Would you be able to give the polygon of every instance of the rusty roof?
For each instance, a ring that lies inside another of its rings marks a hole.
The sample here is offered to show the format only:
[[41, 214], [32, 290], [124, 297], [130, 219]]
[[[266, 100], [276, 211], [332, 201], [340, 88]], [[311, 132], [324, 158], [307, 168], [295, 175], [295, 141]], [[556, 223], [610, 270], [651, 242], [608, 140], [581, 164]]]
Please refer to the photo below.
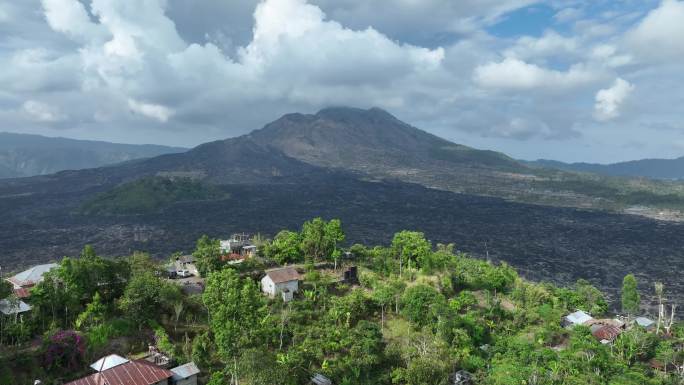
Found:
[[292, 267], [284, 267], [281, 268], [266, 270], [266, 273], [274, 283], [282, 283], [301, 279], [300, 276], [296, 269]]
[[593, 331], [592, 334], [594, 337], [601, 341], [605, 340], [608, 341], [612, 341], [621, 334], [621, 329], [612, 325], [605, 325]]
[[151, 385], [165, 379], [171, 378], [174, 373], [168, 370], [159, 367], [145, 360], [134, 360], [91, 375], [70, 382], [64, 385]]

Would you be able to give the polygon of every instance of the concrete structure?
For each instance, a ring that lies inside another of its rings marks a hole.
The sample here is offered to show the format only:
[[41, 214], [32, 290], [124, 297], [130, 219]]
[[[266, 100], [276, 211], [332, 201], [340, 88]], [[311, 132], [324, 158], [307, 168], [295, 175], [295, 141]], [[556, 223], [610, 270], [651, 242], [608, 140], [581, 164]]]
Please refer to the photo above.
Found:
[[274, 297], [279, 294], [283, 295], [283, 300], [287, 302], [293, 299], [293, 295], [298, 292], [298, 285], [300, 277], [296, 269], [292, 267], [285, 267], [274, 269], [266, 270], [266, 275], [261, 280], [261, 285], [262, 291], [272, 297]]
[[197, 385], [197, 378], [200, 371], [194, 362], [190, 362], [172, 369], [171, 370], [174, 374], [172, 377], [171, 381], [173, 385]]
[[589, 323], [593, 320], [593, 317], [584, 311], [579, 310], [575, 312], [568, 315], [563, 318], [562, 323], [563, 327], [573, 327], [579, 325], [585, 325]]
[[130, 362], [129, 360], [116, 354], [112, 354], [101, 358], [94, 363], [89, 366], [97, 372], [101, 372], [123, 364]]

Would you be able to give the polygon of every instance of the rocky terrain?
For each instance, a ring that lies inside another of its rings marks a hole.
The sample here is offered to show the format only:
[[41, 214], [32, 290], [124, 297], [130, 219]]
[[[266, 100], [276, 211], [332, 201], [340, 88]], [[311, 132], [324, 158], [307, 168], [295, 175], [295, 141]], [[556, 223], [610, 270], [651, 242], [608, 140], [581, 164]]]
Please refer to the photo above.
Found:
[[[684, 224], [608, 212], [582, 202], [607, 199], [590, 193], [600, 188], [605, 196], [615, 192], [601, 184], [573, 185], [566, 180], [559, 191], [545, 185], [534, 205], [523, 201], [537, 195], [523, 195], [532, 185], [567, 175], [560, 172], [529, 168], [502, 154], [472, 149], [448, 142], [408, 126], [380, 110], [332, 109], [313, 115], [288, 115], [250, 136], [208, 143], [182, 154], [170, 154], [108, 167], [0, 181], [0, 262], [5, 270], [76, 254], [84, 244], [92, 244], [104, 255], [122, 255], [141, 249], [163, 259], [175, 251], [191, 251], [195, 240], [203, 234], [218, 237], [244, 231], [272, 236], [282, 228], [294, 228], [311, 217], [341, 218], [348, 236], [347, 243], [387, 244], [394, 232], [406, 229], [422, 230], [434, 242], [455, 243], [458, 249], [483, 257], [509, 262], [530, 278], [567, 284], [584, 277], [614, 295], [624, 275], [631, 272], [640, 277], [644, 294], [650, 293], [653, 281], [664, 281], [669, 293], [683, 303], [684, 285], [679, 272], [684, 269]], [[132, 182], [151, 177], [195, 181], [212, 186], [211, 194], [197, 193], [193, 200], [169, 187], [169, 197], [151, 211], [118, 211], [116, 202], [129, 200], [142, 184]], [[567, 195], [562, 205], [551, 206], [543, 196], [559, 197]], [[482, 192], [478, 186], [494, 186]]]

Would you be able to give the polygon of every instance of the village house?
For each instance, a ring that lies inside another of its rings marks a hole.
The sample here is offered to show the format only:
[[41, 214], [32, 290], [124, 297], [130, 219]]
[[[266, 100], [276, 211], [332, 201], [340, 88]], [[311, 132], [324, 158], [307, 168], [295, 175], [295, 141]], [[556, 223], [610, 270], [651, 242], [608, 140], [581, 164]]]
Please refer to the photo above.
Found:
[[197, 378], [200, 372], [199, 368], [198, 368], [194, 362], [190, 362], [172, 369], [170, 370], [174, 373], [171, 380], [174, 385], [197, 385]]
[[170, 380], [174, 374], [172, 371], [159, 367], [145, 360], [137, 360], [129, 361], [125, 362], [76, 380], [69, 382], [65, 385], [164, 385], [172, 385]]
[[15, 295], [19, 298], [26, 298], [30, 296], [30, 293], [29, 289], [43, 281], [44, 274], [53, 269], [58, 267], [59, 265], [55, 263], [48, 264], [38, 265], [26, 270], [6, 279], [9, 282], [13, 285]]
[[18, 315], [29, 311], [33, 308], [26, 303], [20, 300], [14, 302], [7, 299], [2, 299], [0, 302], [0, 312], [5, 315], [9, 316], [10, 315]]
[[286, 267], [280, 268], [266, 270], [266, 275], [261, 280], [261, 285], [262, 291], [272, 297], [281, 294], [285, 302], [289, 302], [293, 299], [293, 295], [298, 291], [298, 287], [300, 276], [296, 269], [292, 267]]
[[200, 371], [195, 364], [191, 362], [171, 369], [166, 369], [145, 359], [129, 360], [116, 354], [112, 354], [101, 358], [89, 366], [97, 373], [66, 383], [65, 385], [197, 385], [197, 377]]
[[635, 324], [643, 328], [648, 331], [649, 331], [655, 328], [656, 324], [656, 322], [646, 317], [637, 317], [634, 321]]
[[220, 240], [220, 247], [221, 253], [225, 254], [229, 254], [233, 253], [242, 254], [243, 252], [243, 248], [250, 245], [250, 236], [245, 233], [240, 234], [233, 234], [229, 240]]
[[111, 354], [101, 358], [94, 363], [89, 366], [97, 372], [101, 372], [112, 368], [116, 366], [124, 364], [129, 362], [129, 360], [125, 358], [115, 354]]
[[195, 260], [194, 256], [190, 255], [184, 255], [176, 258], [174, 262], [173, 267], [177, 275], [184, 277], [190, 275], [198, 276], [199, 274], [198, 270], [195, 264]]
[[594, 317], [583, 311], [579, 310], [564, 317], [561, 323], [564, 328], [573, 327], [579, 325], [584, 325], [592, 321]]
[[592, 326], [592, 335], [603, 344], [607, 344], [611, 343], [622, 333], [622, 329], [616, 326], [607, 324], [596, 324]]

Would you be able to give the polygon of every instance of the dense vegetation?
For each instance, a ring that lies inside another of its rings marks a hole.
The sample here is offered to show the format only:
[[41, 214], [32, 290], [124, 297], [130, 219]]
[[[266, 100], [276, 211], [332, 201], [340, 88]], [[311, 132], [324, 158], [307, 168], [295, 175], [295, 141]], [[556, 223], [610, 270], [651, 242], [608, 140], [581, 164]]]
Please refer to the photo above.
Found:
[[116, 187], [110, 191], [100, 194], [84, 204], [80, 211], [86, 214], [113, 215], [146, 214], [157, 212], [176, 202], [224, 199], [228, 197], [218, 186], [203, 183], [186, 178], [177, 178], [173, 179], [160, 177], [149, 177], [126, 183]]
[[[263, 255], [239, 266], [222, 263], [217, 241], [203, 236], [194, 254], [206, 278], [206, 289], [202, 295], [185, 295], [176, 283], [161, 276], [162, 266], [142, 253], [119, 259], [101, 259], [87, 246], [79, 258], [66, 258], [32, 292], [33, 312], [18, 319], [4, 317], [1, 330], [0, 383], [28, 383], [34, 378], [42, 378], [47, 385], [88, 373], [86, 365], [105, 353], [134, 354], [147, 350], [147, 343], [154, 341], [160, 349], [180, 361], [194, 360], [203, 371], [203, 378], [210, 384], [307, 384], [314, 373], [322, 373], [338, 384], [372, 384], [445, 385], [451, 373], [464, 369], [474, 374], [475, 384], [500, 385], [541, 384], [681, 384], [684, 374], [674, 365], [684, 366], [684, 324], [647, 332], [636, 326], [623, 333], [613, 344], [603, 345], [593, 337], [588, 327], [562, 328], [560, 317], [579, 308], [601, 317], [609, 308], [601, 292], [583, 280], [568, 288], [522, 280], [513, 268], [467, 257], [450, 245], [432, 245], [420, 232], [398, 232], [389, 247], [352, 245], [345, 254], [339, 244], [345, 240], [340, 221], [315, 219], [305, 223], [300, 231], [282, 231], [271, 241], [258, 240]], [[261, 295], [256, 281], [264, 267], [277, 263], [295, 264], [304, 274], [296, 300], [288, 303]], [[634, 275], [624, 280], [622, 305], [631, 316], [637, 315], [640, 300]], [[360, 285], [351, 285], [340, 280], [342, 266], [360, 266]], [[655, 285], [661, 299], [664, 286]]]

